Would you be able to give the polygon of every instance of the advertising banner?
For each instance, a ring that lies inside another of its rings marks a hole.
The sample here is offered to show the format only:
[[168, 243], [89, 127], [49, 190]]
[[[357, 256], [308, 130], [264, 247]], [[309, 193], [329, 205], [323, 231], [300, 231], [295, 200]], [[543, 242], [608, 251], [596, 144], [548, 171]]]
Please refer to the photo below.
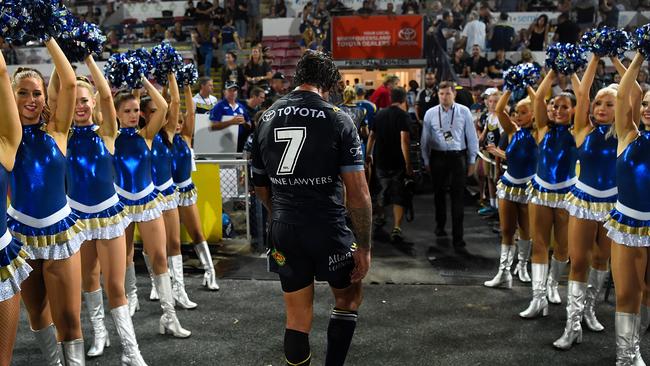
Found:
[[418, 15], [404, 15], [400, 16], [352, 16], [334, 17], [332, 21], [332, 50], [333, 58], [337, 60], [368, 59], [402, 59], [421, 58], [423, 46], [423, 32], [422, 17]]

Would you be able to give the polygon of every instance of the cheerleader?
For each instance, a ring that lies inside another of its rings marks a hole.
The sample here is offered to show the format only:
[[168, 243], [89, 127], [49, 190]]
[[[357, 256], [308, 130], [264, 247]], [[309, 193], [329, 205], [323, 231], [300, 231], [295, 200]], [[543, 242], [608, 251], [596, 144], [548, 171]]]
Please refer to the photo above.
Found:
[[[69, 130], [74, 116], [76, 92], [76, 80], [74, 71], [55, 40], [49, 39], [45, 44], [52, 58], [59, 80], [58, 100], [56, 110], [50, 114], [46, 105], [46, 90], [42, 76], [36, 70], [19, 68], [14, 75], [13, 87], [23, 130], [22, 140], [16, 156], [16, 161], [11, 177], [11, 205], [8, 209], [8, 226], [13, 235], [24, 244], [24, 248], [31, 258], [30, 264], [34, 270], [23, 284], [22, 298], [29, 315], [30, 325], [48, 365], [60, 365], [62, 360], [67, 365], [85, 365], [84, 345], [80, 322], [81, 289], [79, 249], [85, 237], [83, 224], [68, 205], [65, 188], [66, 160]], [[57, 348], [57, 340], [61, 342], [62, 354], [61, 359]]]
[[174, 337], [187, 338], [192, 332], [182, 328], [176, 316], [167, 266], [165, 242], [165, 230], [161, 207], [161, 196], [154, 186], [151, 174], [151, 148], [153, 140], [164, 123], [168, 105], [162, 96], [146, 78], [142, 76], [142, 82], [152, 101], [154, 111], [148, 124], [140, 130], [136, 129], [140, 116], [139, 102], [134, 94], [127, 92], [120, 93], [113, 99], [121, 127], [120, 133], [115, 142], [115, 154], [116, 190], [132, 222], [126, 230], [127, 258], [126, 288], [130, 311], [134, 312], [139, 307], [135, 287], [135, 275], [133, 267], [133, 247], [134, 225], [136, 222], [143, 241], [144, 250], [148, 253], [154, 273], [154, 283], [160, 298], [160, 302], [163, 312], [159, 324], [159, 332], [163, 334], [170, 332]]
[[[572, 81], [577, 100], [575, 111], [573, 130], [580, 163], [580, 174], [577, 182], [566, 197], [566, 208], [569, 213], [568, 232], [569, 254], [571, 265], [567, 290], [567, 317], [564, 334], [552, 344], [557, 348], [565, 350], [582, 341], [582, 330], [581, 323], [583, 316], [588, 329], [595, 332], [601, 332], [604, 328], [595, 316], [596, 299], [608, 273], [607, 267], [610, 254], [611, 241], [607, 236], [602, 224], [608, 213], [614, 206], [617, 194], [615, 168], [617, 142], [613, 135], [612, 125], [617, 92], [616, 86], [610, 86], [599, 90], [594, 99], [590, 114], [590, 90], [600, 58], [595, 54], [591, 59], [581, 81], [574, 73]], [[588, 273], [590, 258], [591, 268]], [[596, 249], [592, 252], [594, 245]]]
[[192, 181], [191, 174], [193, 167], [193, 154], [191, 149], [194, 132], [195, 109], [190, 86], [186, 85], [184, 89], [186, 111], [184, 121], [179, 121], [174, 138], [174, 158], [172, 166], [172, 175], [175, 184], [178, 188], [179, 196], [178, 208], [181, 222], [185, 227], [194, 243], [194, 249], [204, 269], [203, 286], [213, 291], [218, 291], [219, 287], [216, 281], [216, 274], [210, 251], [202, 230], [198, 208], [196, 204], [198, 196], [197, 191]]
[[[512, 92], [508, 90], [501, 97], [496, 107], [496, 114], [501, 126], [508, 137], [509, 144], [505, 152], [508, 168], [500, 180], [497, 187], [497, 194], [500, 200], [498, 205], [502, 239], [500, 260], [498, 272], [493, 279], [483, 284], [488, 287], [512, 287], [512, 276], [510, 272], [515, 253], [514, 238], [517, 228], [519, 228], [518, 255], [518, 264], [515, 272], [522, 282], [531, 282], [527, 269], [527, 264], [530, 251], [530, 228], [528, 216], [528, 197], [526, 193], [526, 187], [535, 174], [535, 168], [537, 164], [538, 152], [535, 133], [532, 127], [533, 117], [532, 98], [526, 98], [518, 102], [515, 108], [515, 117], [511, 119], [505, 110]], [[534, 96], [534, 91], [529, 87], [529, 94]], [[494, 146], [490, 145], [489, 149], [494, 153]]]
[[14, 239], [7, 228], [6, 215], [8, 185], [10, 172], [13, 168], [17, 151], [21, 140], [22, 132], [18, 110], [12, 93], [11, 84], [4, 58], [0, 52], [0, 107], [3, 112], [0, 116], [0, 137], [4, 142], [0, 147], [0, 210], [1, 214], [0, 229], [0, 330], [0, 366], [7, 366], [11, 365], [12, 353], [18, 326], [20, 305], [20, 286], [30, 273], [31, 268], [25, 259], [29, 256], [23, 249], [21, 242]]
[[[94, 87], [86, 80], [78, 80], [73, 132], [69, 140], [67, 172], [68, 201], [74, 213], [78, 215], [86, 227], [86, 240], [81, 249], [82, 286], [84, 299], [94, 334], [93, 344], [87, 353], [88, 358], [103, 355], [104, 347], [111, 345], [104, 323], [104, 311], [102, 291], [100, 283], [100, 267], [103, 275], [112, 315], [123, 347], [122, 365], [145, 365], [139, 350], [124, 290], [124, 277], [126, 265], [126, 246], [124, 231], [131, 222], [116, 193], [113, 183], [114, 172], [113, 155], [117, 133], [117, 124], [116, 113], [110, 88], [102, 73], [91, 56], [87, 56], [85, 60], [98, 90], [100, 103], [96, 101]], [[93, 123], [93, 114], [99, 104], [102, 118], [101, 123]]]
[[[650, 153], [650, 135], [647, 131], [639, 132], [634, 120], [632, 109], [639, 108], [633, 104], [634, 83], [644, 59], [638, 52], [621, 80], [615, 108], [615, 127], [618, 138], [616, 170], [616, 182], [618, 189], [617, 202], [603, 226], [608, 230], [607, 234], [613, 241], [611, 252], [612, 272], [616, 289], [616, 311], [615, 315], [616, 355], [617, 365], [643, 365], [640, 349], [640, 309], [644, 290], [647, 286], [650, 275], [647, 264], [650, 244], [650, 196], [647, 189], [650, 184], [650, 173], [648, 169]], [[643, 101], [648, 101], [647, 94]]]
[[[641, 124], [638, 128], [642, 131], [650, 131], [650, 90], [644, 94], [639, 114], [640, 114], [639, 118], [636, 118], [641, 120]], [[645, 290], [643, 296], [640, 314], [641, 314], [641, 327], [640, 331], [642, 335], [647, 331], [650, 326], [650, 291]], [[635, 112], [636, 108], [632, 110]], [[635, 104], [631, 104], [634, 106]]]
[[[169, 87], [164, 89], [170, 91], [170, 100], [166, 124], [156, 136], [153, 141], [152, 148], [152, 175], [154, 184], [163, 197], [162, 209], [166, 235], [166, 245], [168, 267], [171, 274], [173, 296], [176, 304], [185, 309], [197, 308], [197, 304], [189, 300], [185, 287], [183, 273], [183, 262], [181, 253], [180, 230], [180, 224], [178, 210], [178, 191], [172, 180], [173, 141], [179, 118], [180, 108], [180, 95], [176, 77], [169, 75]], [[150, 121], [153, 112], [151, 98], [143, 98], [140, 105], [145, 125]], [[148, 256], [144, 254], [145, 261], [153, 284], [153, 271]], [[150, 296], [150, 300], [158, 300], [159, 297], [153, 285]]]
[[[575, 183], [575, 167], [577, 156], [577, 150], [574, 139], [569, 128], [574, 113], [575, 97], [568, 93], [562, 93], [553, 98], [553, 119], [549, 119], [545, 97], [549, 92], [552, 81], [555, 77], [555, 71], [551, 70], [546, 75], [535, 94], [534, 105], [534, 114], [537, 131], [536, 138], [539, 150], [539, 155], [536, 173], [529, 186], [530, 203], [529, 207], [531, 224], [533, 232], [532, 279], [533, 297], [527, 309], [518, 314], [524, 318], [530, 318], [548, 315], [548, 302], [555, 303], [561, 302], [558, 290], [559, 277], [568, 262], [567, 239], [568, 212], [562, 207], [566, 195]], [[548, 271], [548, 248], [552, 230], [557, 243], [551, 261], [550, 271]]]

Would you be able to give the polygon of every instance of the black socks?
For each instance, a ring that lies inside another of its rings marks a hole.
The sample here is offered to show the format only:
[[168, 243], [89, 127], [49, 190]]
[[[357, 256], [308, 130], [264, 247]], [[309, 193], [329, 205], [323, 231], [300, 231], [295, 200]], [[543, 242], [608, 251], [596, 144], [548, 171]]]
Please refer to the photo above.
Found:
[[284, 344], [285, 359], [288, 366], [306, 366], [310, 365], [311, 357], [309, 342], [309, 335], [306, 333], [291, 329], [285, 329]]
[[328, 328], [327, 337], [328, 341], [327, 346], [327, 350], [325, 366], [340, 366], [344, 364], [355, 329], [358, 316], [356, 311], [345, 310], [333, 308]]

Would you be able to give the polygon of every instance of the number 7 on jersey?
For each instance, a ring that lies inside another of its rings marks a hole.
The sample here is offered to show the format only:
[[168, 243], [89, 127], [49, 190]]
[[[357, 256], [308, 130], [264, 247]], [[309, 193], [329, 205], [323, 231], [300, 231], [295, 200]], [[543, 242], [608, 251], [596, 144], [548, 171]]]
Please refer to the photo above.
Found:
[[287, 127], [283, 128], [278, 128], [274, 129], [274, 134], [275, 142], [287, 142], [280, 163], [277, 170], [277, 175], [290, 175], [294, 173], [294, 170], [306, 137], [306, 127]]

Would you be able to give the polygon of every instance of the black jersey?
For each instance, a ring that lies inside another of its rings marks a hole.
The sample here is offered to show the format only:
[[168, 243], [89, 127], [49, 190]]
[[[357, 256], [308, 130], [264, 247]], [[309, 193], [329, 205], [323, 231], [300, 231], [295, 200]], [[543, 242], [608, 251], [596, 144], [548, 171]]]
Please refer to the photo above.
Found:
[[253, 138], [252, 155], [253, 178], [256, 186], [272, 186], [273, 219], [292, 224], [311, 222], [305, 220], [318, 220], [322, 222], [345, 222], [345, 209], [343, 203], [343, 187], [339, 173], [364, 170], [361, 144], [356, 127], [349, 116], [338, 108], [323, 100], [318, 94], [308, 91], [293, 91], [275, 102], [262, 116]]

